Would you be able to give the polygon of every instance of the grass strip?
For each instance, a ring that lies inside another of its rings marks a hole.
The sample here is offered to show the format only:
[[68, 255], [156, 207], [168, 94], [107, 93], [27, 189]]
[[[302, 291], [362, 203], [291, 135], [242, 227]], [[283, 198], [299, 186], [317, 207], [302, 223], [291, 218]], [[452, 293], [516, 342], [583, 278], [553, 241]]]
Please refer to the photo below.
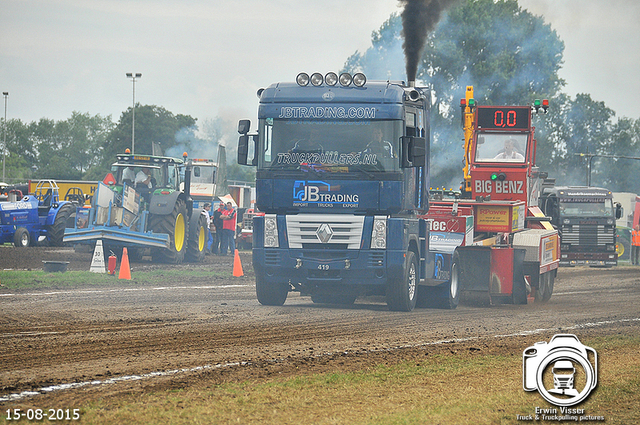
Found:
[[[292, 377], [210, 385], [206, 380], [187, 388], [146, 394], [127, 395], [117, 399], [105, 399], [92, 402], [82, 407], [82, 422], [93, 424], [130, 423], [163, 424], [233, 424], [237, 423], [278, 424], [500, 424], [524, 423], [516, 420], [516, 414], [527, 415], [535, 413], [535, 408], [553, 408], [536, 392], [525, 392], [522, 388], [522, 359], [520, 353], [505, 355], [490, 355], [464, 352], [450, 355], [425, 355], [424, 360], [385, 365], [343, 373], [300, 374]], [[584, 409], [586, 414], [604, 416], [607, 424], [640, 423], [640, 363], [637, 358], [640, 336], [616, 335], [587, 339], [581, 342], [596, 349], [600, 358], [598, 386], [588, 399], [576, 407]]]

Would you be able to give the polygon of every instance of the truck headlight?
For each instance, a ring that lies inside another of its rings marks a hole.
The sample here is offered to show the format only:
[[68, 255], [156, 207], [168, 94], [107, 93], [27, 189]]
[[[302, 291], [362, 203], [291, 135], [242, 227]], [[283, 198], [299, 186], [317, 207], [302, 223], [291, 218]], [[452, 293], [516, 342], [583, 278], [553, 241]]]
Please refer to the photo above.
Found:
[[265, 215], [264, 232], [264, 248], [272, 248], [279, 247], [278, 236], [278, 230], [277, 226], [276, 215]]
[[374, 220], [371, 238], [371, 249], [386, 249], [387, 229], [387, 221], [386, 217], [376, 216]]

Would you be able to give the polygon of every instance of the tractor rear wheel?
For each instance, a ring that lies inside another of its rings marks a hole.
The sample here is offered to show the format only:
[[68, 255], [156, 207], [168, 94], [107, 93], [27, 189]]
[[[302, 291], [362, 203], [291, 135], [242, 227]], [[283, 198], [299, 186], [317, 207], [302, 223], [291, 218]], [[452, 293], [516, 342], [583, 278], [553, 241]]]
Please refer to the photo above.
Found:
[[189, 227], [190, 229], [185, 260], [189, 262], [202, 262], [205, 257], [205, 252], [207, 241], [207, 218], [202, 214], [198, 214], [198, 218], [194, 217], [195, 211], [191, 218], [192, 221], [197, 221], [194, 223], [190, 223]]
[[187, 245], [187, 210], [185, 202], [181, 199], [177, 199], [172, 212], [166, 215], [151, 215], [150, 219], [149, 226], [154, 233], [168, 234], [170, 244], [169, 248], [153, 248], [151, 254], [154, 262], [172, 263], [175, 264], [182, 263], [184, 259]]
[[69, 227], [73, 227], [73, 220], [69, 219], [76, 214], [76, 206], [72, 203], [66, 203], [60, 207], [55, 217], [53, 224], [49, 228], [47, 238], [49, 246], [63, 246], [63, 240], [65, 228]]

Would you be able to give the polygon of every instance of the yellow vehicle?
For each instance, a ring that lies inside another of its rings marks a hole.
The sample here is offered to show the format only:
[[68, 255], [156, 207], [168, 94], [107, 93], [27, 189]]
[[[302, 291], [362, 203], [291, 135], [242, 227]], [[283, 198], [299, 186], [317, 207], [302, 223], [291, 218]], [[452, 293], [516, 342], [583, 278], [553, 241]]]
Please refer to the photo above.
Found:
[[[61, 200], [75, 201], [82, 205], [89, 206], [98, 186], [99, 182], [95, 181], [67, 180], [54, 180], [58, 187]], [[29, 180], [29, 187], [28, 191], [32, 194], [36, 192], [36, 187], [39, 181]]]

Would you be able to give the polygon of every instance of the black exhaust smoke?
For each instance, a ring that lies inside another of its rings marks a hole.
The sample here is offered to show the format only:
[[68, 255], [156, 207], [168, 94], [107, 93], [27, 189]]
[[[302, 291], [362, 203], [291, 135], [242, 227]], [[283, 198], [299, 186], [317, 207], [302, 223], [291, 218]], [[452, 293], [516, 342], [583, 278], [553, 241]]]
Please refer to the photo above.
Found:
[[407, 78], [410, 85], [415, 81], [418, 67], [422, 51], [425, 45], [428, 33], [434, 29], [440, 18], [442, 11], [452, 4], [456, 0], [398, 0], [405, 7], [401, 15], [403, 26], [403, 35], [404, 39], [403, 48], [405, 53]]

